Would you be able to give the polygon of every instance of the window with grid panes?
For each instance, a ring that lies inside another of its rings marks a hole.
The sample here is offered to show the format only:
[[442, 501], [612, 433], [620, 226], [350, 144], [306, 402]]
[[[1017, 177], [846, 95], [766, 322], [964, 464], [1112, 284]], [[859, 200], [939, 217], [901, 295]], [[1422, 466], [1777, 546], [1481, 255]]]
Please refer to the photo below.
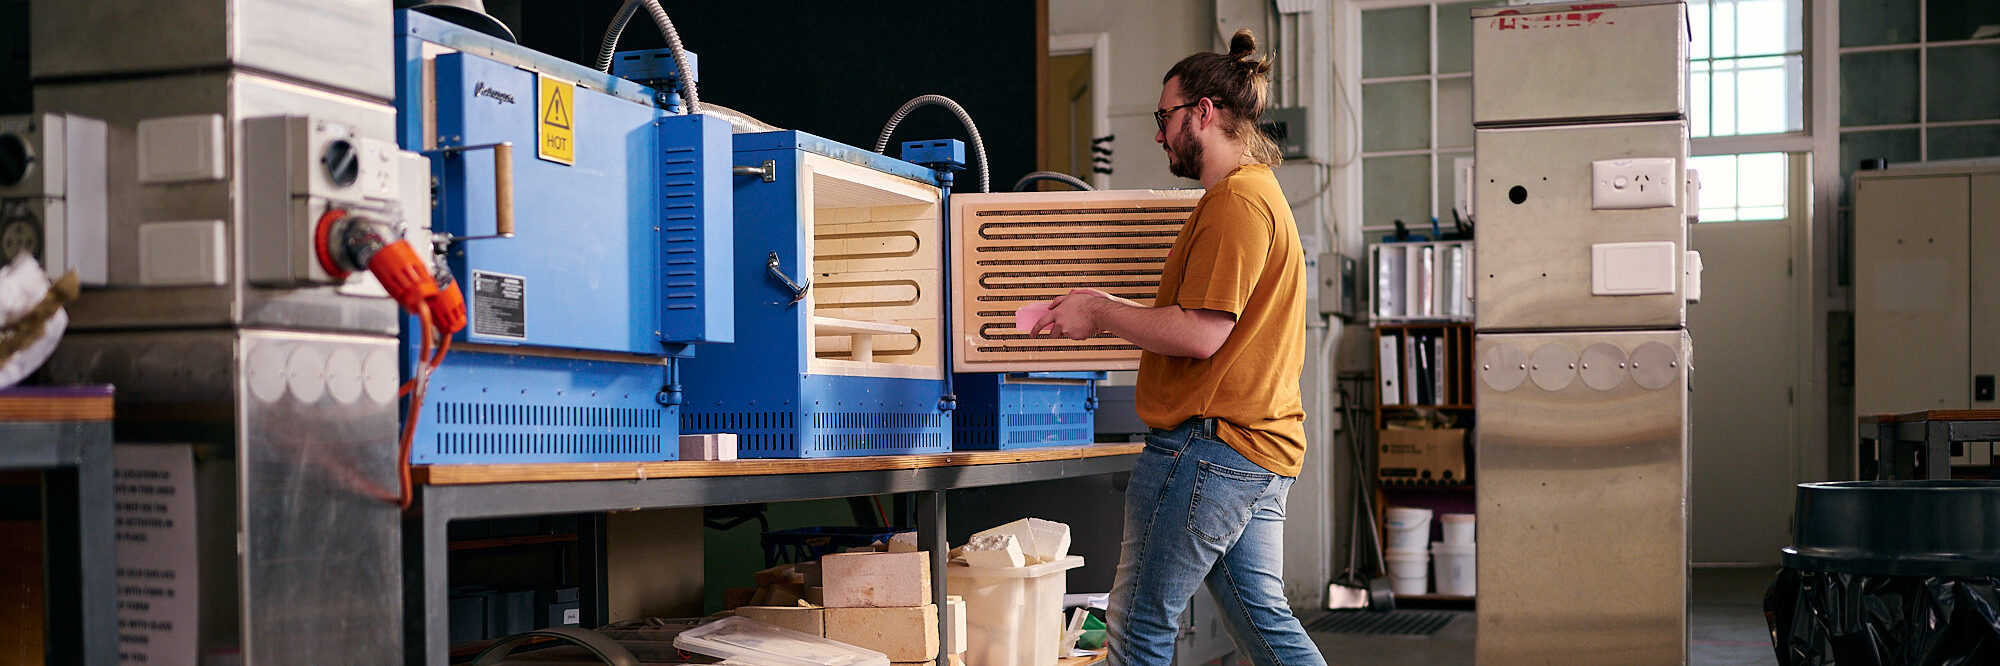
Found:
[[1426, 234], [1434, 217], [1446, 230], [1452, 226], [1452, 204], [1455, 194], [1454, 161], [1473, 156], [1473, 130], [1471, 118], [1471, 9], [1506, 3], [1489, 0], [1451, 3], [1356, 3], [1361, 9], [1358, 39], [1361, 45], [1361, 149], [1363, 225], [1368, 232], [1392, 228], [1397, 219]]
[[[1449, 228], [1455, 192], [1454, 161], [1472, 156], [1471, 94], [1471, 9], [1506, 2], [1412, 3], [1389, 0], [1360, 4], [1363, 204], [1364, 231], [1387, 230], [1399, 219], [1414, 229], [1426, 229], [1433, 217]], [[1691, 138], [1708, 138], [1806, 132], [1803, 0], [1689, 0], [1691, 34], [1689, 96]], [[1782, 155], [1721, 153], [1691, 163], [1703, 173], [1702, 221], [1775, 220], [1787, 216], [1787, 172]]]
[[1840, 0], [1840, 165], [1843, 182], [1863, 159], [1878, 158], [1894, 163], [2000, 156], [2000, 2], [1989, 0]]
[[[1806, 132], [1804, 0], [1689, 0], [1689, 137], [1707, 139]], [[1731, 141], [1703, 141], [1711, 149], [1691, 158], [1689, 167], [1698, 171], [1701, 184], [1699, 222], [1783, 220], [1789, 216], [1789, 163], [1784, 153], [1740, 153], [1727, 151]]]

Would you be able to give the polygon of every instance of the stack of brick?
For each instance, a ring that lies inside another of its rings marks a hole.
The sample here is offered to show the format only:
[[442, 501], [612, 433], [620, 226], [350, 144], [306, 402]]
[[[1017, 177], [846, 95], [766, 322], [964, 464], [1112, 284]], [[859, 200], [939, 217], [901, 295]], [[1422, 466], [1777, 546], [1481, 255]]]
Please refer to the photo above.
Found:
[[726, 610], [745, 606], [794, 606], [803, 601], [816, 602], [812, 598], [812, 582], [817, 576], [817, 563], [783, 564], [755, 573], [756, 588], [730, 588], [724, 591], [723, 605]]
[[[819, 572], [823, 580], [824, 605], [798, 604], [771, 606], [748, 606], [736, 609], [738, 615], [883, 653], [895, 664], [935, 666], [940, 644], [940, 619], [938, 607], [931, 602], [931, 576], [929, 554], [923, 551], [886, 553], [865, 552], [828, 555], [820, 561]], [[951, 663], [961, 665], [964, 648], [964, 605], [954, 596], [947, 605], [947, 619], [955, 628]]]

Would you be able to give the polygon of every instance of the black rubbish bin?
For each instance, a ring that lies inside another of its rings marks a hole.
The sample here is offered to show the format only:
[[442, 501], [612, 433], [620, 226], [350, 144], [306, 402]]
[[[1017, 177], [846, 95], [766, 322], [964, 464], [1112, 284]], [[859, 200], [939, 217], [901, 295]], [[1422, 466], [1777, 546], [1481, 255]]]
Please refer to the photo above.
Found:
[[1793, 546], [1783, 549], [1783, 568], [1765, 596], [1765, 608], [1780, 666], [1966, 666], [2000, 664], [2000, 489], [2000, 481], [1911, 480], [1816, 483], [1798, 485]]

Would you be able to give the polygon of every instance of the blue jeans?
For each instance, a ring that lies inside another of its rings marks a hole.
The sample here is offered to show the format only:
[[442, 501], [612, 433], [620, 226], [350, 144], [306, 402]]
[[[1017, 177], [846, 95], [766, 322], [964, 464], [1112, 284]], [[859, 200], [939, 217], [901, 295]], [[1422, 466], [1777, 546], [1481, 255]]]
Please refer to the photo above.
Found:
[[1215, 438], [1212, 421], [1194, 419], [1170, 431], [1154, 429], [1133, 469], [1127, 492], [1123, 546], [1107, 613], [1110, 663], [1114, 666], [1164, 666], [1171, 663], [1181, 617], [1198, 585], [1205, 581], [1218, 605], [1237, 650], [1258, 665], [1322, 665], [1326, 663], [1289, 608], [1282, 586], [1283, 525], [1286, 496], [1295, 478], [1270, 473]]

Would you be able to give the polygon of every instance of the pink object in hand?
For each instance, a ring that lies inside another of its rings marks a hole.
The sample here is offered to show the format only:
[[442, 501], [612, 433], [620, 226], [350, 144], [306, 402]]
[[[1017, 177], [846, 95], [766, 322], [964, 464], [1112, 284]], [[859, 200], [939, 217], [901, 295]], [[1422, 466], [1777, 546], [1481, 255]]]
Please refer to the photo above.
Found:
[[1037, 333], [1032, 328], [1051, 310], [1051, 302], [1035, 302], [1019, 308], [1014, 315], [1015, 326], [1018, 330], [1030, 333]]

